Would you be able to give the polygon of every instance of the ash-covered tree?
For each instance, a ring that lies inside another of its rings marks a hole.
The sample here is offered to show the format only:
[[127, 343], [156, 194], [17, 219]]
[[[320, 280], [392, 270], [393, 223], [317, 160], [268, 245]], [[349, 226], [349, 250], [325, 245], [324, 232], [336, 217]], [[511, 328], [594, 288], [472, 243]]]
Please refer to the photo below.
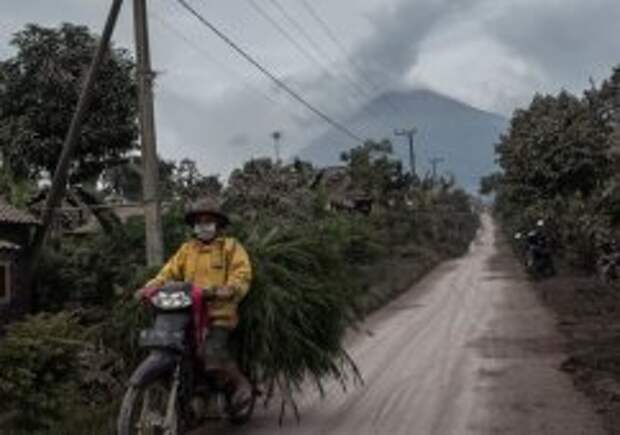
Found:
[[[95, 51], [99, 39], [85, 27], [66, 23], [57, 28], [47, 28], [31, 24], [15, 34], [11, 42], [16, 51], [14, 56], [0, 62], [0, 150], [3, 165], [9, 168], [15, 177], [35, 180], [41, 177], [42, 171], [54, 172], [85, 76]], [[126, 50], [112, 47], [107, 53], [94, 88], [92, 101], [84, 123], [70, 176], [72, 182], [96, 179], [109, 161], [116, 160], [129, 150], [136, 148], [137, 128], [136, 124], [137, 94], [134, 76], [134, 62]]]
[[410, 181], [403, 173], [401, 161], [392, 158], [393, 149], [390, 140], [375, 141], [369, 140], [362, 145], [341, 154], [341, 160], [346, 163], [354, 186], [365, 194], [371, 196], [376, 199], [384, 199], [388, 193], [398, 189], [404, 189]]
[[[218, 196], [222, 189], [222, 185], [217, 175], [202, 175], [195, 161], [185, 158], [178, 162], [159, 158], [160, 198], [164, 200], [191, 200], [204, 196]], [[140, 157], [126, 158], [123, 162], [105, 170], [101, 178], [106, 193], [118, 195], [126, 200], [136, 202], [142, 199], [142, 166]]]
[[173, 183], [172, 188], [173, 195], [186, 200], [195, 199], [202, 196], [216, 196], [220, 194], [223, 187], [217, 175], [212, 175], [206, 176], [201, 173], [195, 161], [185, 158], [177, 163], [174, 168], [171, 178]]
[[610, 132], [595, 115], [593, 106], [588, 100], [581, 99], [566, 92], [562, 92], [557, 96], [535, 96], [529, 107], [524, 110], [517, 110], [512, 118], [509, 132], [502, 136], [496, 150], [499, 156], [499, 162], [504, 172], [504, 183], [510, 185], [514, 199], [529, 202], [538, 198], [547, 199], [560, 195], [569, 195], [577, 193], [588, 197], [609, 176], [612, 168], [609, 156], [609, 138]]

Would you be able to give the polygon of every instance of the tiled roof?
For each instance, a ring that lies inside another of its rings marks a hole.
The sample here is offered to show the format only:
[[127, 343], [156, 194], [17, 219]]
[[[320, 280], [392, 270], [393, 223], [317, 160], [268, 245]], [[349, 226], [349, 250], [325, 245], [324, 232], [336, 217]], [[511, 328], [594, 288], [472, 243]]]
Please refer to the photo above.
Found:
[[10, 205], [0, 196], [0, 223], [21, 224], [38, 224], [39, 222], [36, 218], [26, 211], [20, 210]]

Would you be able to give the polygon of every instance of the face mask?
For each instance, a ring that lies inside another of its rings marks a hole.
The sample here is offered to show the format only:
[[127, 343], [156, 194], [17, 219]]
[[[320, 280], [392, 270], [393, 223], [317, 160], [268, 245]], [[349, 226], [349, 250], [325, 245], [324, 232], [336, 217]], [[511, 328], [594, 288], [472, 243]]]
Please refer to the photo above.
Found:
[[216, 235], [217, 228], [215, 223], [198, 223], [194, 225], [194, 233], [195, 237], [204, 242], [208, 242], [214, 239]]

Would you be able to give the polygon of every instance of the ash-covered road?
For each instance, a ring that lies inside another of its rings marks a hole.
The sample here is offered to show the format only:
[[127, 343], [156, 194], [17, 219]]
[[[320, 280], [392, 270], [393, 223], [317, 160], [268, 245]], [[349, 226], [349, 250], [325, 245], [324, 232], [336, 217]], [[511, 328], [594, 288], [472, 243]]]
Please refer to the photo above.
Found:
[[482, 434], [555, 435], [595, 435], [603, 433], [598, 418], [585, 398], [575, 391], [568, 376], [557, 370], [562, 360], [562, 337], [555, 331], [553, 317], [537, 300], [518, 264], [503, 241], [496, 238], [495, 226], [490, 217], [484, 215], [482, 228], [469, 253], [460, 259], [444, 264], [404, 295], [372, 316], [364, 325], [373, 335], [360, 334], [350, 339], [349, 348], [365, 379], [365, 385], [343, 392], [339, 385], [331, 385], [323, 401], [312, 392], [300, 399], [302, 419], [299, 425], [289, 418], [280, 429], [277, 422], [277, 405], [266, 411], [260, 410], [248, 425], [236, 428], [222, 422], [208, 427], [197, 434], [306, 435], [332, 434], [345, 435], [449, 435]]

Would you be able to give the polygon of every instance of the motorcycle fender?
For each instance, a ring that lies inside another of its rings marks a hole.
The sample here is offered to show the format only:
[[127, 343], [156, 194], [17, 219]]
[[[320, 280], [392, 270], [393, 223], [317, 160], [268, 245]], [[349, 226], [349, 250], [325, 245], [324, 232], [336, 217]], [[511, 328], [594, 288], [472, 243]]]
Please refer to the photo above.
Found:
[[129, 380], [129, 384], [136, 387], [143, 386], [169, 373], [172, 373], [178, 362], [178, 356], [172, 353], [158, 351], [160, 352], [152, 352], [135, 370]]

